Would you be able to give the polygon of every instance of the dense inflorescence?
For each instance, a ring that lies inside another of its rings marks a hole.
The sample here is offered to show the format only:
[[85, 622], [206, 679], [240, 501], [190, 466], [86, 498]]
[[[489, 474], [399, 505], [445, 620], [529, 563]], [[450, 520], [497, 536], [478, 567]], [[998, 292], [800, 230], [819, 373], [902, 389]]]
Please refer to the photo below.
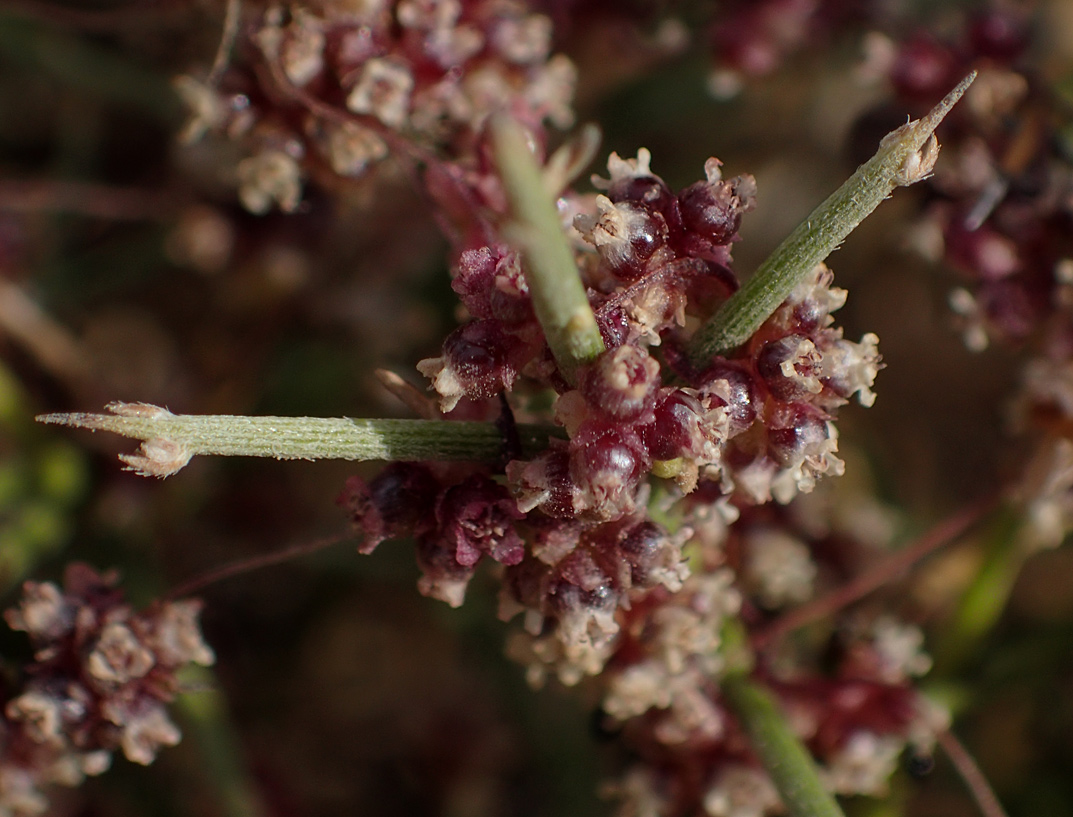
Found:
[[[620, 814], [703, 814], [715, 817], [768, 814], [779, 810], [779, 798], [719, 688], [734, 654], [724, 642], [734, 633], [733, 620], [745, 620], [754, 631], [784, 610], [811, 599], [852, 570], [855, 562], [873, 558], [889, 542], [890, 526], [836, 518], [842, 513], [865, 514], [868, 500], [857, 497], [828, 498], [827, 507], [798, 501], [785, 509], [749, 509], [733, 527], [720, 526], [693, 558], [694, 573], [673, 597], [655, 591], [623, 614], [622, 635], [601, 678], [603, 729], [620, 734], [638, 760], [620, 780], [607, 788], [609, 794], [622, 802]], [[882, 795], [904, 749], [926, 754], [948, 716], [914, 689], [913, 680], [930, 668], [930, 660], [921, 650], [922, 632], [875, 610], [857, 613], [809, 648], [800, 642], [764, 653], [756, 670], [777, 693], [795, 731], [814, 754], [827, 787], [839, 793]]]
[[[809, 598], [811, 582], [776, 578], [815, 570], [808, 546], [796, 540], [779, 550], [778, 533], [754, 536], [756, 556], [749, 564], [730, 565], [725, 548], [727, 526], [744, 510], [775, 500], [782, 505], [813, 489], [819, 476], [842, 473], [833, 415], [855, 395], [862, 405], [873, 404], [872, 383], [881, 365], [874, 334], [848, 342], [830, 314], [846, 302], [829, 269], [819, 264], [744, 346], [699, 368], [689, 364], [689, 337], [699, 322], [737, 289], [730, 250], [744, 214], [753, 208], [755, 185], [750, 176], [723, 179], [719, 160], [707, 160], [704, 179], [675, 193], [652, 170], [645, 150], [629, 161], [611, 154], [608, 179], [594, 179], [601, 193], [587, 196], [566, 192], [558, 204], [606, 349], [567, 380], [549, 353], [536, 318], [520, 255], [503, 241], [463, 249], [452, 282], [470, 319], [445, 340], [441, 355], [418, 364], [439, 395], [441, 411], [459, 416], [520, 413], [538, 417], [541, 395], [554, 394], [550, 415], [566, 434], [533, 459], [509, 454], [503, 477], [469, 466], [393, 463], [369, 481], [353, 477], [341, 499], [364, 536], [362, 552], [370, 552], [387, 537], [414, 536], [423, 593], [459, 606], [480, 560], [499, 563], [501, 617], [522, 619], [507, 648], [536, 684], [551, 676], [570, 686], [595, 675], [606, 690], [604, 710], [612, 721], [623, 725], [641, 754], [658, 743], [647, 772], [678, 780], [690, 764], [713, 763], [706, 788], [676, 793], [663, 813], [690, 813], [746, 775], [766, 792], [773, 791], [719, 698], [723, 625], [744, 609], [777, 608]], [[902, 677], [887, 687], [869, 674], [846, 670], [846, 694], [874, 715], [898, 699], [899, 714], [871, 729], [868, 714], [850, 713], [836, 736], [806, 735], [830, 770], [833, 790], [850, 792], [878, 791], [889, 774], [889, 761], [868, 780], [850, 780], [840, 753], [901, 751], [917, 699]], [[776, 687], [788, 704], [817, 720], [828, 694], [840, 686], [812, 671]]]
[[565, 56], [551, 54], [551, 19], [529, 11], [524, 3], [493, 0], [377, 0], [359, 3], [314, 1], [245, 8], [230, 68], [207, 83], [184, 75], [175, 85], [193, 113], [183, 136], [191, 142], [211, 132], [239, 142], [245, 155], [236, 168], [240, 199], [246, 208], [258, 214], [276, 208], [292, 212], [301, 201], [303, 180], [312, 175], [331, 187], [359, 176], [390, 154], [425, 162], [437, 156], [476, 158], [478, 136], [489, 113], [505, 108], [534, 131], [540, 131], [546, 121], [562, 128], [571, 124], [575, 68]]
[[197, 619], [202, 605], [197, 600], [161, 601], [138, 613], [125, 604], [114, 574], [99, 574], [84, 564], [73, 563], [67, 567], [63, 589], [52, 583], [26, 582], [20, 603], [4, 616], [11, 629], [27, 632], [34, 651], [33, 660], [24, 667], [25, 679], [20, 689], [7, 693], [0, 736], [0, 813], [20, 817], [42, 813], [48, 805], [41, 788], [51, 784], [75, 786], [86, 776], [105, 772], [115, 751], [120, 749], [128, 760], [145, 765], [153, 761], [160, 748], [178, 743], [180, 729], [170, 720], [165, 706], [179, 690], [176, 672], [189, 663], [207, 666], [214, 662], [213, 653], [202, 640]]

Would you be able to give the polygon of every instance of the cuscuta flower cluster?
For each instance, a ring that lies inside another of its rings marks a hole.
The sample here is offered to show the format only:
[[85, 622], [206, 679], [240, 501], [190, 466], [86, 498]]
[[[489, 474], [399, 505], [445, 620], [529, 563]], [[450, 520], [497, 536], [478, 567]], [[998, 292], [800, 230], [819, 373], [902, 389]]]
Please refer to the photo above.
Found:
[[903, 104], [925, 106], [942, 95], [944, 84], [971, 67], [980, 71], [977, 80], [951, 118], [945, 163], [929, 182], [931, 198], [911, 242], [930, 260], [943, 262], [962, 278], [949, 299], [968, 348], [979, 353], [994, 341], [1018, 346], [1030, 356], [1014, 404], [1017, 431], [1036, 435], [1034, 451], [1015, 494], [1025, 514], [1020, 539], [1027, 550], [1057, 546], [1073, 529], [1073, 342], [1073, 164], [1060, 132], [1070, 121], [1052, 90], [1030, 69], [1031, 21], [1025, 10], [1004, 6], [969, 14], [955, 39], [944, 40], [921, 31], [891, 49], [887, 75]]
[[[773, 528], [749, 532], [750, 561], [728, 565], [724, 537], [740, 510], [809, 493], [821, 475], [842, 473], [833, 414], [853, 396], [871, 406], [873, 381], [881, 365], [874, 335], [847, 342], [830, 314], [846, 301], [826, 267], [820, 264], [743, 347], [700, 368], [690, 365], [687, 349], [692, 328], [738, 287], [729, 256], [743, 214], [752, 208], [755, 186], [750, 176], [723, 180], [718, 159], [706, 162], [706, 178], [675, 193], [652, 170], [645, 150], [631, 161], [612, 155], [598, 196], [563, 195], [559, 205], [607, 350], [568, 383], [556, 367], [535, 317], [519, 254], [500, 242], [461, 251], [452, 283], [471, 319], [446, 339], [441, 356], [419, 363], [451, 416], [495, 416], [508, 393], [528, 420], [539, 415], [533, 395], [555, 390], [552, 417], [567, 433], [532, 460], [509, 454], [504, 479], [489, 468], [440, 464], [391, 464], [370, 480], [352, 477], [341, 499], [363, 535], [362, 552], [370, 552], [385, 538], [415, 537], [421, 592], [459, 606], [481, 560], [499, 563], [501, 618], [522, 618], [507, 647], [535, 684], [551, 676], [570, 686], [594, 675], [605, 688], [604, 711], [642, 746], [660, 745], [641, 776], [667, 772], [676, 780], [690, 764], [707, 763], [705, 788], [677, 794], [658, 813], [690, 813], [718, 801], [728, 809], [755, 788], [763, 813], [779, 804], [773, 788], [719, 699], [718, 682], [724, 667], [722, 624], [748, 607], [780, 608], [809, 598], [815, 569], [808, 545]], [[837, 791], [879, 791], [878, 777], [850, 779], [850, 757], [902, 748], [915, 711], [907, 683], [869, 686], [873, 679], [847, 675], [856, 686], [844, 693], [871, 713], [884, 711], [893, 695], [902, 707], [886, 726], [848, 714], [837, 737], [805, 734], [830, 767], [831, 784]], [[787, 680], [778, 689], [817, 725], [837, 680], [826, 687], [815, 671], [805, 680]]]
[[213, 651], [203, 642], [198, 623], [201, 604], [198, 600], [162, 601], [138, 613], [125, 604], [114, 573], [100, 574], [85, 564], [73, 563], [66, 568], [63, 589], [50, 582], [26, 582], [20, 602], [4, 614], [11, 629], [27, 632], [34, 651], [33, 660], [23, 667], [24, 679], [20, 688], [6, 697], [0, 734], [0, 814], [10, 817], [29, 817], [46, 811], [48, 801], [42, 790], [49, 785], [77, 786], [85, 776], [100, 774], [110, 766], [113, 752], [120, 750], [129, 761], [151, 764], [160, 748], [177, 744], [181, 732], [169, 717], [165, 706], [179, 692], [178, 670], [190, 663], [207, 666], [214, 662]]
[[[603, 729], [619, 734], [637, 757], [633, 766], [604, 792], [619, 802], [622, 817], [646, 815], [708, 815], [718, 817], [780, 813], [781, 803], [770, 778], [760, 766], [740, 725], [720, 696], [720, 679], [731, 669], [725, 640], [728, 619], [738, 618], [754, 633], [787, 609], [833, 587], [888, 546], [892, 530], [887, 526], [840, 524], [836, 518], [848, 509], [857, 512], [859, 497], [834, 497], [824, 506], [803, 496], [787, 507], [749, 508], [732, 526], [708, 524], [704, 544], [693, 548], [692, 573], [678, 594], [662, 598], [664, 591], [654, 590], [623, 614], [622, 633], [601, 677]], [[817, 760], [825, 785], [837, 793], [883, 795], [903, 751], [930, 754], [936, 733], [948, 725], [949, 714], [914, 690], [914, 680], [930, 668], [930, 658], [921, 651], [923, 636], [918, 628], [872, 608], [844, 619], [827, 637], [787, 641], [761, 653], [757, 672], [776, 693], [792, 727]], [[704, 523], [695, 514], [706, 506], [690, 500], [695, 509], [687, 516], [699, 529]]]
[[315, 176], [330, 187], [360, 176], [390, 154], [417, 162], [476, 156], [478, 136], [489, 113], [505, 109], [536, 132], [548, 121], [561, 128], [571, 125], [575, 70], [568, 57], [551, 54], [551, 19], [532, 12], [522, 0], [372, 0], [356, 3], [339, 0], [312, 0], [302, 3], [245, 6], [230, 68], [210, 84], [183, 75], [175, 83], [192, 114], [182, 137], [192, 142], [210, 132], [238, 142], [246, 155], [235, 168], [240, 198], [246, 209], [259, 214], [274, 208], [292, 212], [301, 202], [304, 179]]

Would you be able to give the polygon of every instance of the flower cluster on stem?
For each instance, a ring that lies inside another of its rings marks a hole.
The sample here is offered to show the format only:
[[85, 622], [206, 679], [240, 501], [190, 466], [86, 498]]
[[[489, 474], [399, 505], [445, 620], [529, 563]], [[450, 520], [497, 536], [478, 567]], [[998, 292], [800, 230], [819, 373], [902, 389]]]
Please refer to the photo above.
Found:
[[75, 786], [87, 775], [97, 775], [109, 768], [113, 753], [120, 750], [128, 760], [141, 764], [151, 764], [160, 748], [177, 744], [181, 731], [169, 718], [166, 707], [180, 689], [176, 673], [186, 664], [211, 665], [215, 655], [202, 639], [198, 623], [201, 604], [196, 600], [162, 601], [138, 613], [125, 604], [113, 573], [100, 574], [85, 564], [73, 563], [67, 567], [62, 588], [50, 582], [26, 582], [20, 602], [4, 614], [10, 628], [27, 633], [34, 651], [32, 661], [24, 667], [22, 685], [6, 691], [0, 730], [0, 814], [27, 817], [45, 812], [48, 804], [42, 789], [52, 784]]

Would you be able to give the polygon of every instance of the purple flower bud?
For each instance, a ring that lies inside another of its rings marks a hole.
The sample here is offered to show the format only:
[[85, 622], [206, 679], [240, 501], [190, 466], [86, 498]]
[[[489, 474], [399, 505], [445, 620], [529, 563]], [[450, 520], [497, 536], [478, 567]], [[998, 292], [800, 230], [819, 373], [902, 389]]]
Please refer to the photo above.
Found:
[[524, 555], [524, 545], [514, 526], [514, 522], [525, 518], [505, 487], [484, 476], [475, 475], [458, 485], [451, 487], [441, 496], [436, 508], [438, 535], [443, 542], [453, 547], [456, 561], [466, 568], [474, 565], [487, 554], [502, 564], [511, 565], [519, 563]]
[[659, 383], [659, 364], [640, 346], [624, 345], [604, 354], [582, 374], [580, 388], [586, 399], [597, 409], [610, 417], [622, 421], [636, 421], [651, 410], [654, 404]]
[[407, 536], [432, 527], [434, 506], [441, 486], [425, 466], [409, 463], [392, 463], [387, 466], [369, 483], [356, 476], [349, 478], [337, 502], [349, 512], [356, 526], [364, 535], [358, 551], [370, 554], [379, 543], [387, 539]]
[[686, 188], [678, 195], [682, 218], [685, 227], [717, 245], [728, 244], [736, 238], [742, 215], [755, 207], [756, 185], [752, 176], [746, 175], [727, 181], [721, 179], [718, 160], [711, 158], [706, 163], [707, 181], [700, 181]]

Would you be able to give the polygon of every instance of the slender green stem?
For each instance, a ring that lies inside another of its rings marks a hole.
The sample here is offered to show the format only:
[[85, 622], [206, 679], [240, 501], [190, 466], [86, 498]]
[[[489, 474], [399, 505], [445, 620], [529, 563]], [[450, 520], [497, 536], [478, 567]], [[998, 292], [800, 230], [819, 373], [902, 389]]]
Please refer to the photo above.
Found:
[[721, 686], [725, 700], [743, 724], [750, 739], [753, 750], [757, 753], [779, 792], [791, 817], [844, 817], [843, 812], [832, 795], [823, 786], [814, 763], [809, 753], [789, 727], [785, 713], [780, 711], [771, 693], [751, 680], [745, 672], [736, 671], [723, 678]]
[[[180, 470], [194, 455], [257, 456], [284, 459], [330, 459], [407, 461], [441, 460], [498, 462], [504, 455], [504, 434], [492, 423], [415, 420], [208, 415], [175, 415], [165, 409], [147, 404], [112, 403], [107, 406], [108, 414], [73, 413], [37, 416], [40, 422], [107, 431], [145, 441], [137, 455], [119, 455], [130, 469], [147, 476], [167, 476]], [[544, 449], [556, 429], [524, 425], [518, 427], [523, 454], [530, 455]]]
[[768, 258], [754, 274], [695, 335], [691, 343], [690, 355], [694, 363], [701, 366], [716, 355], [725, 353], [745, 343], [798, 285], [898, 186], [907, 186], [929, 176], [938, 154], [938, 144], [933, 132], [976, 77], [973, 71], [926, 116], [902, 126], [884, 137], [876, 154], [858, 169], [844, 184], [813, 211]]
[[490, 128], [494, 156], [510, 205], [512, 220], [506, 229], [507, 236], [521, 251], [525, 263], [524, 273], [532, 297], [536, 315], [543, 329], [550, 349], [564, 377], [573, 383], [576, 367], [593, 359], [604, 351], [604, 345], [556, 208], [549, 196], [523, 130], [508, 114], [498, 114], [491, 119]]
[[1018, 544], [1017, 536], [1022, 520], [1019, 510], [1011, 507], [1003, 507], [993, 518], [984, 538], [985, 550], [983, 560], [961, 598], [951, 619], [943, 628], [933, 651], [936, 673], [947, 676], [959, 669], [992, 630], [1005, 610], [1016, 579], [1024, 562], [1031, 554]]
[[187, 688], [198, 689], [179, 696], [175, 705], [184, 715], [184, 729], [191, 728], [201, 748], [199, 777], [216, 797], [221, 813], [227, 817], [264, 817], [269, 813], [261, 799], [257, 786], [248, 769], [228, 711], [226, 699], [218, 690], [219, 684], [210, 668], [191, 666], [183, 670], [182, 681]]

